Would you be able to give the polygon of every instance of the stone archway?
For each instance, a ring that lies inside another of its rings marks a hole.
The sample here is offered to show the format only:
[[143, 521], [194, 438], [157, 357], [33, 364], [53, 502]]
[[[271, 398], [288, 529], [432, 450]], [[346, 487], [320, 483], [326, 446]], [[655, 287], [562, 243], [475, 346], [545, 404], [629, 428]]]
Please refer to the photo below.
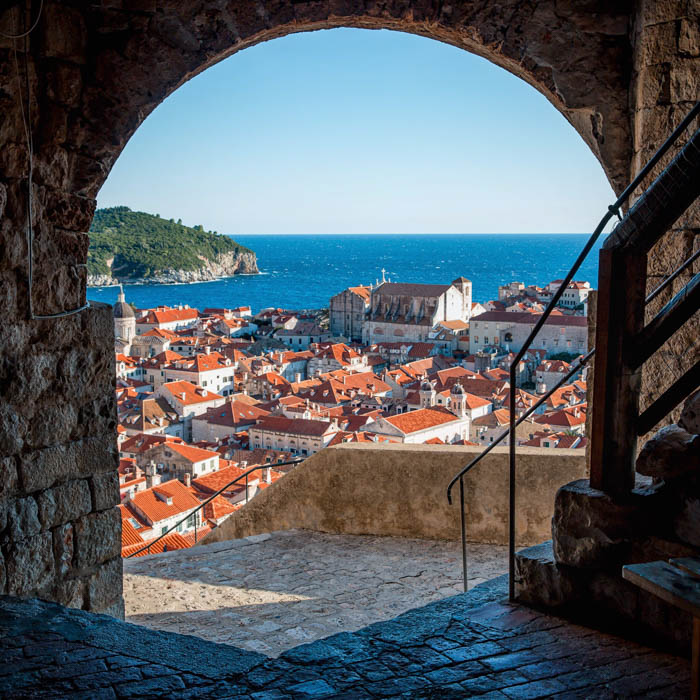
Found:
[[[44, 0], [41, 21], [25, 42], [0, 37], [0, 279], [5, 323], [0, 326], [0, 482], [2, 545], [0, 592], [37, 595], [88, 609], [118, 612], [120, 596], [119, 518], [114, 506], [117, 496], [111, 310], [98, 305], [75, 316], [49, 321], [28, 321], [27, 244], [27, 144], [18, 99], [24, 75], [15, 76], [14, 47], [31, 94], [29, 127], [33, 136], [34, 301], [36, 314], [49, 314], [84, 303], [88, 236], [96, 195], [121, 150], [146, 116], [179, 85], [218, 61], [256, 43], [295, 32], [337, 27], [382, 28], [420, 34], [481, 55], [533, 85], [568, 119], [597, 157], [617, 192], [635, 168], [664, 137], [690, 98], [683, 86], [699, 74], [698, 2], [683, 0], [609, 3], [599, 0], [569, 5], [555, 1], [488, 0], [447, 3], [430, 0], [113, 0]], [[0, 32], [7, 34], [32, 24], [42, 0], [17, 0], [0, 14]], [[687, 248], [697, 218], [677, 232]], [[668, 246], [655, 261], [677, 257], [678, 246]]]

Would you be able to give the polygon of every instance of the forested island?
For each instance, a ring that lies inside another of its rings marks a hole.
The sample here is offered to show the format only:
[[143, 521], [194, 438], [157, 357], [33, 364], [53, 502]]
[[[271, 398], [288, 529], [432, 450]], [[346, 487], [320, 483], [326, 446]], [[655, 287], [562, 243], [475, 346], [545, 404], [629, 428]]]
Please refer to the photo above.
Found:
[[183, 225], [181, 220], [163, 219], [159, 215], [133, 211], [125, 206], [97, 209], [90, 230], [90, 242], [88, 254], [88, 286], [105, 286], [119, 282], [140, 283], [168, 283], [212, 280], [237, 274], [254, 274], [259, 272], [255, 253], [227, 236], [211, 231], [205, 231], [201, 225], [190, 227]]

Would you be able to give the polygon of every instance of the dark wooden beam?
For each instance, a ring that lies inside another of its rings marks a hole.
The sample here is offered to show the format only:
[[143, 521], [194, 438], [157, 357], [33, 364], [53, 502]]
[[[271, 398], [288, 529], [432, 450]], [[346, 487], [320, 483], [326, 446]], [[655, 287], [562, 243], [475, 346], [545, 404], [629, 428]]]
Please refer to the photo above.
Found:
[[680, 377], [639, 416], [637, 427], [637, 434], [641, 436], [647, 433], [656, 425], [682, 401], [700, 385], [700, 360]]
[[700, 129], [698, 129], [667, 167], [630, 209], [626, 216], [618, 225], [605, 242], [603, 249], [638, 249], [648, 252], [655, 243], [687, 209], [700, 194]]
[[631, 366], [639, 367], [674, 334], [700, 307], [700, 273], [697, 273], [687, 285], [673, 297], [643, 329], [632, 342], [629, 351], [629, 362]]

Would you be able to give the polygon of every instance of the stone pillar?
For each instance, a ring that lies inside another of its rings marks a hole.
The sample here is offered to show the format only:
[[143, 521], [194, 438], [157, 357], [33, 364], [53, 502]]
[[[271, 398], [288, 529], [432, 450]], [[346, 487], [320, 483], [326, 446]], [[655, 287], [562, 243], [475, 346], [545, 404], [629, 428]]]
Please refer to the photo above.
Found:
[[[83, 609], [123, 616], [118, 475], [117, 470], [114, 341], [111, 307], [101, 304], [61, 319], [29, 320], [29, 293], [33, 298], [35, 314], [53, 314], [85, 304], [88, 230], [95, 206], [92, 196], [82, 196], [67, 175], [80, 158], [69, 154], [66, 131], [68, 104], [76, 101], [80, 90], [80, 69], [65, 55], [53, 60], [52, 50], [68, 51], [71, 44], [40, 43], [40, 32], [31, 35], [29, 67], [32, 113], [29, 125], [34, 139], [33, 180], [34, 263], [33, 288], [29, 290], [27, 230], [28, 154], [19, 104], [11, 41], [0, 39], [0, 241], [0, 284], [3, 322], [0, 326], [0, 594], [34, 596]], [[18, 44], [19, 67], [24, 64], [23, 46]], [[41, 51], [41, 80], [34, 56]]]

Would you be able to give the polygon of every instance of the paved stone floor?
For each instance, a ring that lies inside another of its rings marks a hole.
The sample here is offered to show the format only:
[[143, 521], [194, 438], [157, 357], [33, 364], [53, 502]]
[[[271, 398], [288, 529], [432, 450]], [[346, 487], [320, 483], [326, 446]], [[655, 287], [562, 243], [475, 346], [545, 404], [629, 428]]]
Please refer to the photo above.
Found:
[[355, 632], [346, 632], [289, 650], [276, 659], [192, 637], [161, 632], [48, 603], [0, 596], [0, 697], [18, 699], [56, 697], [87, 698], [245, 698], [253, 700], [332, 698], [352, 699], [393, 698], [437, 699], [479, 696], [488, 699], [561, 698], [654, 698], [670, 700], [689, 696], [689, 662], [502, 601], [506, 582], [499, 578], [464, 594], [447, 598]]
[[[193, 635], [273, 656], [298, 645], [345, 631], [353, 631], [463, 590], [461, 550], [459, 543], [386, 537], [332, 535], [306, 531], [285, 531], [124, 561], [124, 594], [127, 620], [154, 629]], [[470, 587], [500, 575], [507, 570], [507, 547], [491, 545], [469, 545]]]

